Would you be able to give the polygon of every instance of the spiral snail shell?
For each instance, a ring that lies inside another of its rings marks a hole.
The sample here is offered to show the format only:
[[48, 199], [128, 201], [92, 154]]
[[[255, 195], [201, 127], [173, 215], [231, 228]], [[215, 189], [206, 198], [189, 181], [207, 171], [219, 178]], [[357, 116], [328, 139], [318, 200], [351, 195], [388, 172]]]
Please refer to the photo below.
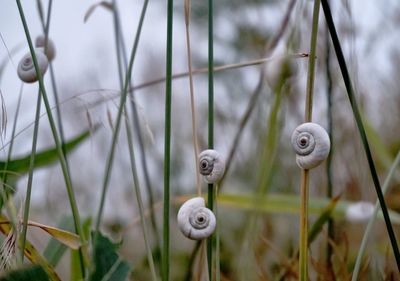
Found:
[[205, 200], [201, 197], [195, 197], [185, 202], [181, 207], [178, 212], [177, 219], [179, 228], [184, 235], [189, 238], [193, 240], [201, 240], [206, 238], [210, 236], [215, 231], [216, 225], [216, 219], [214, 213], [209, 209], [205, 207]]
[[[38, 79], [35, 68], [33, 60], [30, 53], [27, 53], [20, 61], [18, 65], [17, 72], [17, 73], [19, 77], [23, 82], [30, 83], [36, 82]], [[48, 67], [48, 60], [44, 53], [35, 49], [35, 53], [38, 64], [39, 69], [42, 75], [44, 75]]]
[[47, 48], [45, 48], [45, 37], [44, 35], [40, 35], [36, 38], [35, 43], [36, 48], [39, 48], [44, 51], [45, 49], [45, 54], [47, 57], [49, 61], [51, 61], [55, 58], [56, 52], [55, 45], [53, 41], [49, 38], [47, 40]]
[[296, 162], [299, 167], [303, 169], [311, 169], [317, 166], [324, 161], [327, 157], [329, 153], [330, 149], [330, 140], [328, 135], [324, 128], [319, 125], [315, 123], [307, 122], [309, 123], [304, 123], [298, 126], [294, 131], [291, 138], [292, 145], [297, 154], [296, 157]]
[[203, 175], [206, 182], [209, 183], [215, 183], [219, 181], [223, 177], [225, 170], [225, 162], [222, 156], [215, 150], [208, 149], [203, 151], [199, 155], [199, 172]]

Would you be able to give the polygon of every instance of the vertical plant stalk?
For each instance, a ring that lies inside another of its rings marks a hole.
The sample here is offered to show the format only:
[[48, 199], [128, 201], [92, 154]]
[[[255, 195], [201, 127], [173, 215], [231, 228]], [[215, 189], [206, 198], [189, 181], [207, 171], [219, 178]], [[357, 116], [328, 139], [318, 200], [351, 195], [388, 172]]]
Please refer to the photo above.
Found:
[[[44, 84], [42, 75], [39, 69], [37, 60], [28, 27], [20, 0], [16, 0], [19, 12], [30, 50], [36, 73], [38, 78], [40, 90], [46, 110], [57, 151], [66, 186], [67, 191], [73, 216], [76, 233], [80, 236], [80, 238], [84, 243], [85, 239], [83, 233], [76, 201], [75, 196], [73, 189], [71, 180], [67, 166], [62, 148], [62, 144], [60, 142], [58, 134], [52, 114], [51, 109], [46, 92]], [[82, 248], [80, 248], [79, 252], [80, 260], [80, 264], [81, 274], [84, 279], [85, 275], [85, 269]]]
[[[208, 148], [213, 150], [214, 146], [214, 55], [213, 32], [213, 0], [208, 0]], [[207, 240], [207, 254], [208, 270], [209, 280], [212, 280], [213, 250], [215, 247], [214, 239], [214, 235], [211, 235]], [[213, 210], [214, 206], [214, 186], [211, 182], [208, 186], [208, 208]]]
[[[133, 64], [139, 42], [141, 32], [145, 15], [147, 10], [148, 0], [145, 0], [143, 3], [142, 9], [135, 37], [128, 67], [124, 83], [124, 87], [122, 92], [118, 109], [117, 117], [114, 128], [113, 133], [110, 151], [107, 158], [104, 176], [101, 196], [99, 208], [97, 214], [95, 226], [96, 233], [99, 231], [102, 218], [105, 200], [106, 195], [111, 174], [113, 160], [120, 127], [123, 110], [126, 102], [129, 85], [132, 74]], [[98, 239], [96, 234], [94, 240]]]
[[37, 146], [38, 132], [40, 120], [41, 100], [40, 89], [38, 93], [36, 109], [35, 120], [32, 143], [31, 154], [30, 159], [28, 179], [25, 201], [23, 220], [21, 239], [20, 258], [23, 263], [24, 258], [24, 254], [26, 242], [28, 223], [30, 207], [31, 191], [32, 190], [33, 174]]
[[[299, 277], [301, 281], [304, 281], [308, 280], [308, 204], [309, 174], [309, 170], [302, 170], [301, 177], [301, 184], [300, 191], [301, 197], [300, 220], [300, 231], [299, 254]], [[312, 122], [313, 95], [315, 72], [315, 63], [318, 28], [319, 11], [320, 5], [320, 0], [315, 0], [314, 3], [310, 49], [310, 54], [308, 67], [306, 104], [305, 107], [305, 122]]]
[[170, 165], [171, 131], [171, 117], [172, 95], [172, 59], [173, 25], [173, 0], [168, 0], [167, 5], [167, 31], [166, 54], [166, 74], [165, 117], [165, 133], [164, 156], [164, 187], [163, 210], [163, 241], [162, 264], [162, 281], [169, 281], [170, 255], [169, 251], [170, 237], [169, 221], [170, 205]]
[[[145, 149], [142, 134], [140, 127], [139, 120], [139, 116], [136, 103], [134, 100], [134, 91], [130, 80], [129, 88], [130, 102], [133, 122], [135, 133], [137, 137], [139, 148], [139, 156], [143, 172], [148, 201], [147, 205], [150, 213], [151, 224], [156, 243], [155, 248], [155, 252], [158, 254], [156, 259], [160, 264], [160, 252], [161, 254], [160, 245], [157, 224], [155, 214], [154, 206], [155, 202], [150, 179]], [[123, 84], [122, 69], [127, 70], [128, 66], [128, 59], [125, 44], [125, 42], [121, 26], [117, 2], [113, 0], [113, 7], [115, 34], [116, 40], [116, 44], [118, 59], [118, 67], [120, 74], [120, 82], [122, 86]], [[121, 59], [124, 65], [124, 69], [122, 66]]]
[[134, 188], [136, 195], [142, 228], [144, 239], [147, 256], [147, 258], [149, 265], [152, 278], [153, 281], [157, 281], [157, 276], [154, 264], [151, 248], [148, 237], [147, 228], [145, 217], [145, 213], [140, 189], [139, 180], [137, 175], [137, 171], [135, 162], [135, 158], [133, 146], [133, 140], [128, 117], [125, 108], [125, 124], [128, 143], [130, 160], [131, 164], [131, 170], [133, 177], [134, 184]]
[[[68, 169], [69, 169], [68, 160], [65, 145], [65, 137], [63, 125], [62, 116], [57, 85], [52, 61], [49, 61], [49, 67], [50, 79], [53, 91], [53, 97], [55, 102], [56, 116], [60, 137], [61, 142], [62, 144], [62, 148]], [[47, 18], [45, 22], [44, 15], [42, 7], [40, 0], [37, 0], [37, 5], [41, 22], [42, 27], [45, 37], [45, 44], [44, 42], [45, 54], [48, 43], [48, 38], [50, 23], [52, 7], [53, 0], [49, 0], [48, 5], [47, 14]]]
[[[331, 52], [328, 35], [325, 36], [326, 40], [325, 44], [326, 46], [326, 58], [325, 56], [326, 74], [327, 86], [326, 90], [327, 96], [327, 113], [328, 127], [327, 129], [329, 137], [331, 141], [331, 148], [329, 154], [328, 154], [326, 170], [327, 176], [327, 197], [332, 200], [333, 192], [333, 185], [332, 166], [333, 144], [333, 123], [332, 104], [333, 84], [332, 75], [330, 67], [330, 60]], [[326, 247], [326, 261], [327, 267], [332, 273], [331, 266], [331, 259], [333, 252], [332, 246], [329, 240], [334, 242], [334, 221], [332, 217], [328, 221], [328, 239]]]
[[[360, 247], [359, 251], [358, 251], [351, 281], [357, 281], [361, 267], [363, 255], [367, 246], [368, 239], [374, 225], [378, 212], [380, 208], [378, 199], [375, 204], [374, 211], [366, 227]], [[390, 183], [392, 179], [396, 172], [396, 168], [397, 168], [400, 162], [400, 150], [395, 159], [383, 184], [382, 189], [384, 195], [387, 191]]]
[[190, 11], [191, 7], [190, 0], [185, 0], [184, 4], [185, 10], [185, 22], [186, 40], [188, 63], [189, 80], [190, 96], [190, 100], [192, 120], [192, 133], [194, 153], [195, 164], [196, 186], [197, 191], [199, 198], [201, 195], [201, 187], [199, 169], [199, 163], [198, 159], [199, 151], [197, 128], [195, 105], [194, 89], [193, 85], [192, 64], [192, 59], [190, 39]]
[[346, 89], [353, 113], [361, 138], [374, 184], [375, 189], [382, 211], [388, 234], [399, 271], [400, 271], [400, 254], [395, 234], [393, 229], [384, 198], [374, 162], [372, 156], [360, 113], [358, 107], [350, 77], [340, 43], [333, 20], [329, 4], [326, 0], [321, 0], [322, 6], [335, 51]]

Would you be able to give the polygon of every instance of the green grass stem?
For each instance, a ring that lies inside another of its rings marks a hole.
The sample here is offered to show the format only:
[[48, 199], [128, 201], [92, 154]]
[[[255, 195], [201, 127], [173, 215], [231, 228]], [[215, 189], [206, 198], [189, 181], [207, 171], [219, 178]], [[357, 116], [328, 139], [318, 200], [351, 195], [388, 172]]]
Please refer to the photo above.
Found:
[[[214, 146], [214, 46], [213, 39], [214, 35], [213, 26], [213, 19], [214, 15], [213, 8], [213, 0], [208, 0], [208, 148], [213, 150]], [[214, 234], [207, 239], [207, 255], [208, 269], [209, 279], [212, 280], [213, 252], [215, 248], [215, 244], [214, 243], [215, 239]], [[208, 184], [208, 206], [212, 211], [214, 207], [214, 184]]]
[[157, 281], [157, 276], [153, 258], [152, 253], [151, 247], [149, 241], [149, 236], [147, 231], [147, 227], [145, 217], [145, 212], [140, 189], [139, 181], [137, 173], [137, 170], [135, 162], [135, 156], [133, 146], [133, 141], [131, 127], [128, 117], [125, 110], [125, 124], [128, 143], [130, 160], [131, 164], [131, 173], [132, 171], [134, 190], [136, 195], [139, 212], [144, 239], [147, 256], [147, 261], [148, 261], [152, 278], [153, 281]]
[[[68, 195], [70, 203], [74, 221], [75, 229], [77, 233], [80, 237], [82, 241], [85, 241], [82, 230], [80, 220], [79, 214], [74, 193], [70, 176], [67, 166], [62, 147], [55, 124], [52, 114], [46, 91], [41, 73], [39, 69], [37, 60], [28, 27], [23, 10], [20, 0], [16, 0], [16, 1], [26, 37], [28, 42], [29, 47], [39, 83], [40, 90], [46, 110], [49, 121], [50, 126], [57, 149], [61, 167], [66, 185]], [[80, 249], [80, 257], [81, 273], [82, 277], [85, 277], [85, 269], [83, 257], [82, 249]]]
[[[130, 83], [129, 88], [130, 99], [130, 103], [135, 134], [137, 138], [139, 149], [139, 156], [141, 165], [140, 165], [143, 171], [144, 178], [148, 201], [147, 203], [147, 207], [150, 211], [151, 224], [156, 243], [155, 244], [155, 251], [157, 254], [157, 261], [161, 263], [159, 256], [160, 256], [160, 246], [157, 223], [156, 220], [154, 207], [155, 201], [149, 174], [146, 153], [144, 145], [143, 136], [140, 125], [139, 120], [139, 116], [137, 106], [134, 97], [134, 92], [132, 89], [132, 83]], [[122, 61], [125, 71], [127, 70], [128, 66], [128, 60], [123, 33], [120, 21], [118, 6], [116, 0], [113, 0], [114, 10], [113, 8], [114, 17], [115, 39], [117, 40], [116, 45], [118, 58], [118, 65]], [[123, 66], [119, 65], [119, 71], [122, 72], [122, 67]], [[121, 81], [122, 81], [122, 76], [120, 77]]]
[[[302, 170], [301, 177], [301, 186], [300, 190], [301, 198], [300, 224], [299, 247], [299, 277], [301, 281], [308, 281], [308, 206], [309, 170]], [[320, 0], [315, 0], [314, 3], [310, 49], [310, 54], [308, 68], [307, 84], [306, 93], [307, 91], [305, 110], [305, 122], [312, 122], [313, 95], [315, 74], [315, 64], [318, 29], [318, 24], [320, 5]]]
[[333, 44], [339, 65], [352, 109], [353, 113], [361, 138], [366, 155], [371, 175], [384, 218], [388, 234], [396, 261], [398, 270], [400, 271], [400, 254], [396, 238], [388, 212], [375, 166], [370, 149], [368, 141], [356, 99], [344, 56], [333, 19], [329, 4], [327, 0], [321, 0], [322, 7], [324, 12], [329, 31]]
[[[121, 96], [116, 120], [113, 132], [111, 145], [109, 153], [106, 162], [105, 171], [104, 175], [100, 202], [99, 207], [96, 218], [95, 226], [96, 234], [99, 231], [102, 218], [105, 200], [111, 174], [113, 159], [114, 159], [115, 149], [119, 133], [121, 122], [123, 112], [127, 97], [130, 80], [132, 74], [133, 64], [135, 59], [136, 53], [138, 46], [143, 24], [148, 4], [148, 0], [144, 0], [139, 21], [135, 37], [127, 71], [124, 83], [124, 87]], [[94, 236], [97, 238], [97, 235]]]
[[40, 120], [41, 100], [41, 95], [39, 89], [38, 94], [37, 101], [35, 118], [35, 122], [32, 140], [32, 146], [30, 160], [28, 178], [26, 194], [25, 199], [25, 204], [24, 208], [23, 221], [21, 239], [20, 258], [23, 263], [24, 257], [24, 253], [25, 249], [27, 232], [30, 207], [31, 192], [32, 190], [33, 175], [35, 160], [37, 145], [38, 133]]
[[170, 203], [170, 161], [171, 139], [171, 118], [172, 96], [172, 54], [173, 32], [173, 0], [167, 0], [167, 31], [166, 54], [166, 77], [165, 100], [165, 132], [164, 155], [164, 186], [163, 209], [163, 240], [162, 263], [162, 281], [169, 281], [170, 255], [169, 251], [170, 243], [170, 227], [169, 223]]
[[[378, 212], [380, 208], [379, 202], [377, 199], [375, 206], [373, 214], [369, 220], [365, 230], [361, 244], [357, 256], [352, 276], [352, 281], [357, 281], [360, 272], [362, 261], [365, 251], [367, 247], [368, 240], [373, 228]], [[382, 193], [384, 194], [386, 193], [393, 178], [395, 176], [396, 170], [400, 162], [400, 153], [399, 151], [394, 161], [384, 182], [382, 188]]]

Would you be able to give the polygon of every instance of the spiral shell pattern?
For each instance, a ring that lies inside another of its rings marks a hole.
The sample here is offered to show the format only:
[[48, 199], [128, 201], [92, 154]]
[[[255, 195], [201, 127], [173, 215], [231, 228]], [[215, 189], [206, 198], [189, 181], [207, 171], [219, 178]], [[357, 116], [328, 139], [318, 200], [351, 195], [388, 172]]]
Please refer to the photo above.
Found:
[[208, 149], [203, 151], [199, 155], [199, 172], [203, 175], [206, 182], [209, 183], [215, 183], [219, 181], [223, 177], [225, 170], [225, 161], [221, 155], [215, 150]]
[[206, 238], [213, 234], [215, 230], [216, 226], [216, 219], [214, 213], [209, 209], [205, 207], [205, 200], [201, 197], [195, 197], [185, 202], [181, 207], [178, 212], [177, 219], [179, 228], [184, 235], [190, 239], [195, 240], [201, 240]]
[[[56, 52], [56, 50], [54, 42], [49, 38], [47, 40], [47, 46], [45, 54], [47, 57], [49, 61], [51, 61], [55, 58]], [[45, 47], [45, 36], [41, 35], [36, 38], [35, 43], [36, 48], [39, 48], [44, 51]]]
[[304, 123], [298, 126], [294, 131], [291, 138], [292, 145], [296, 153], [296, 162], [299, 167], [303, 169], [311, 169], [318, 166], [320, 164], [326, 159], [329, 153], [330, 149], [330, 140], [328, 135], [324, 128], [319, 125], [315, 123], [307, 122], [309, 123]]
[[[18, 65], [17, 72], [17, 73], [19, 77], [23, 82], [30, 83], [36, 82], [38, 79], [34, 65], [34, 63], [30, 53], [27, 53], [20, 61]], [[39, 69], [42, 75], [44, 75], [48, 67], [48, 60], [44, 53], [35, 49], [35, 53], [38, 64]]]

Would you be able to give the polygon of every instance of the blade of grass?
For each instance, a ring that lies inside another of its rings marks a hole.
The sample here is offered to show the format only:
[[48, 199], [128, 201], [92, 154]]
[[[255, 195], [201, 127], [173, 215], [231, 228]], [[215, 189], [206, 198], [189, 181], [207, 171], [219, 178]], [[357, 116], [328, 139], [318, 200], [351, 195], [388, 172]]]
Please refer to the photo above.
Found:
[[[213, 0], [208, 0], [208, 148], [213, 150], [214, 146], [214, 51], [213, 36], [214, 38], [213, 29]], [[215, 236], [211, 235], [207, 240], [207, 254], [208, 270], [209, 280], [212, 280], [213, 252], [215, 248]], [[208, 208], [212, 210], [214, 209], [214, 187], [211, 182], [208, 186]], [[219, 276], [217, 273], [217, 279]]]
[[[62, 147], [63, 152], [67, 167], [69, 169], [66, 147], [65, 146], [65, 136], [63, 126], [61, 109], [59, 99], [58, 89], [57, 85], [52, 61], [49, 61], [49, 67], [50, 79], [53, 91], [53, 96], [55, 103], [57, 121]], [[47, 15], [47, 19], [45, 22], [44, 18], [42, 6], [40, 0], [37, 0], [37, 5], [42, 26], [45, 38], [44, 44], [45, 48], [45, 54], [48, 43], [49, 38], [48, 37], [50, 25], [50, 21], [52, 12], [52, 5], [53, 1], [49, 0], [48, 4]]]
[[[159, 268], [161, 264], [160, 253], [160, 245], [157, 225], [154, 208], [154, 197], [150, 180], [146, 155], [141, 128], [139, 122], [139, 117], [136, 103], [134, 97], [134, 91], [129, 91], [130, 97], [130, 103], [132, 114], [133, 126], [138, 143], [139, 149], [139, 156], [143, 172], [144, 178], [148, 201], [147, 206], [150, 210], [150, 217], [152, 229], [155, 241], [156, 262], [157, 260]], [[128, 67], [128, 60], [126, 52], [125, 42], [121, 26], [118, 7], [116, 0], [113, 0], [113, 9], [112, 9], [114, 17], [115, 36], [118, 61], [118, 66], [120, 77], [121, 89], [122, 89], [123, 78], [122, 74], [124, 68], [125, 72]], [[131, 82], [129, 84], [129, 89], [132, 89]]]
[[[363, 256], [366, 249], [368, 240], [374, 224], [376, 219], [377, 214], [380, 208], [378, 200], [375, 204], [374, 212], [369, 221], [364, 232], [363, 238], [358, 252], [354, 268], [352, 277], [351, 281], [358, 281], [358, 276], [360, 272], [362, 261]], [[383, 184], [382, 189], [382, 193], [385, 194], [389, 187], [391, 181], [395, 174], [397, 168], [400, 162], [400, 153], [399, 151], [396, 157]]]
[[375, 166], [370, 149], [360, 113], [358, 107], [350, 77], [339, 39], [337, 34], [328, 0], [321, 0], [321, 2], [335, 51], [346, 89], [353, 113], [361, 138], [367, 158], [370, 171], [374, 184], [375, 189], [382, 211], [385, 221], [386, 227], [393, 251], [395, 257], [398, 270], [400, 271], [400, 254], [396, 238], [388, 212]]
[[[50, 105], [47, 96], [43, 80], [43, 78], [39, 69], [37, 60], [31, 38], [29, 30], [20, 0], [16, 0], [17, 5], [20, 16], [28, 43], [34, 65], [35, 69], [39, 82], [40, 91], [44, 102], [51, 129], [56, 146], [65, 182], [70, 203], [71, 209], [74, 219], [75, 229], [78, 235], [81, 237], [82, 241], [85, 241], [83, 236], [81, 227], [79, 214], [74, 193], [71, 180], [64, 156], [62, 148], [52, 114]], [[83, 254], [80, 248], [80, 252], [81, 274], [83, 279], [85, 276], [85, 270]]]
[[170, 205], [170, 157], [171, 135], [171, 117], [172, 95], [172, 56], [173, 22], [173, 0], [167, 0], [167, 31], [166, 54], [166, 72], [165, 105], [165, 133], [164, 156], [164, 187], [163, 210], [163, 241], [162, 264], [162, 281], [169, 281], [170, 255], [169, 251], [170, 237], [169, 221]]
[[24, 255], [28, 225], [30, 206], [31, 193], [32, 189], [33, 175], [35, 160], [37, 144], [39, 126], [39, 122], [41, 106], [41, 95], [39, 89], [37, 100], [34, 129], [33, 133], [31, 153], [29, 169], [27, 186], [25, 200], [24, 212], [23, 217], [23, 221], [21, 239], [20, 257], [23, 264], [24, 259]]
[[[308, 280], [308, 218], [309, 176], [309, 170], [302, 170], [301, 177], [301, 185], [300, 189], [301, 203], [300, 215], [299, 256], [299, 280], [304, 281]], [[318, 30], [318, 24], [320, 5], [320, 0], [315, 0], [314, 2], [312, 26], [312, 30], [310, 44], [310, 55], [308, 67], [306, 104], [305, 107], [305, 122], [311, 122], [312, 120], [313, 96], [315, 72], [315, 65], [316, 49]]]
[[128, 117], [125, 110], [125, 123], [126, 131], [128, 142], [129, 153], [131, 165], [131, 172], [133, 177], [133, 181], [134, 189], [136, 195], [139, 212], [141, 222], [142, 226], [143, 236], [145, 244], [146, 252], [152, 278], [153, 281], [157, 281], [157, 276], [155, 268], [150, 244], [147, 231], [147, 227], [145, 219], [144, 210], [140, 188], [135, 161], [135, 157], [133, 147], [133, 140]]
[[136, 53], [138, 46], [143, 24], [145, 15], [147, 10], [148, 0], [144, 0], [139, 21], [132, 49], [128, 67], [124, 83], [124, 88], [121, 94], [120, 101], [118, 109], [117, 117], [114, 128], [113, 132], [111, 145], [106, 162], [104, 175], [100, 202], [99, 207], [96, 218], [95, 229], [96, 230], [94, 238], [97, 239], [97, 238], [102, 218], [106, 194], [111, 174], [113, 160], [120, 127], [123, 110], [124, 106], [126, 102], [129, 84], [130, 78], [132, 75], [133, 64], [135, 59]]

